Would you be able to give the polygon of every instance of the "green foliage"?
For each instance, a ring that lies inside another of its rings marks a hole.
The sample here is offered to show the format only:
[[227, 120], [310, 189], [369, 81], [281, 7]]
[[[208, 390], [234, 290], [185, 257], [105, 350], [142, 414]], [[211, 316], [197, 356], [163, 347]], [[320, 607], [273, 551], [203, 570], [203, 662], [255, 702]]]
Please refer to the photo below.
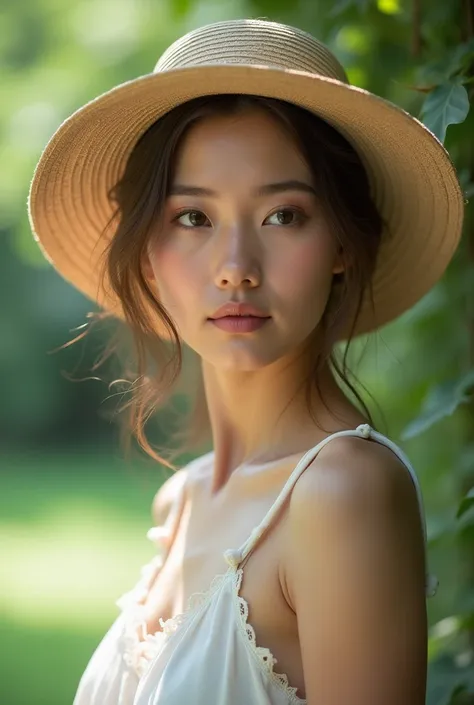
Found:
[[422, 433], [444, 417], [453, 414], [457, 409], [460, 404], [470, 403], [471, 399], [470, 391], [474, 386], [474, 368], [459, 379], [445, 381], [440, 384], [431, 387], [424, 401], [421, 415], [412, 421], [402, 433], [402, 439], [407, 440], [416, 436]]
[[370, 4], [370, 0], [338, 0], [340, 1], [335, 3], [330, 11], [330, 16], [335, 18], [354, 6], [361, 12], [366, 12], [368, 9]]
[[473, 486], [462, 500], [459, 506], [456, 516], [459, 519], [474, 506], [474, 488]]
[[423, 105], [421, 115], [425, 124], [438, 138], [442, 142], [444, 142], [448, 125], [461, 123], [465, 120], [469, 111], [469, 101], [467, 92], [465, 87], [459, 83], [453, 82], [446, 82], [437, 86], [428, 95]]

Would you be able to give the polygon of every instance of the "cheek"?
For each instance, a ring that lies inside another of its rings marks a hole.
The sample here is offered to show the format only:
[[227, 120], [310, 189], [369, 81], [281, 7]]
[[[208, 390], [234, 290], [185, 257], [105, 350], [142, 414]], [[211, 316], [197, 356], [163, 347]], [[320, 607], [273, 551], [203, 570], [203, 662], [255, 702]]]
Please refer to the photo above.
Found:
[[176, 251], [163, 249], [156, 258], [155, 271], [161, 300], [164, 305], [172, 316], [179, 317], [181, 313], [189, 309], [190, 301], [196, 300], [196, 292], [198, 285], [198, 273], [194, 267]]
[[331, 287], [333, 259], [331, 247], [310, 241], [292, 249], [286, 249], [285, 253], [280, 253], [275, 273], [275, 281], [281, 296], [285, 298], [292, 304], [299, 303], [309, 307], [318, 306], [326, 301]]

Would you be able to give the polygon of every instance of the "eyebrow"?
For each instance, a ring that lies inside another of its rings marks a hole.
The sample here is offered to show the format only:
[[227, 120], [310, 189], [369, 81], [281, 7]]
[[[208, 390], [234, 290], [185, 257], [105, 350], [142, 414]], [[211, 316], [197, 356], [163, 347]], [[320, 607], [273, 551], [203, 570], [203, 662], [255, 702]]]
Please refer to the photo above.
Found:
[[[255, 189], [254, 196], [261, 197], [287, 191], [299, 191], [316, 195], [314, 188], [310, 184], [297, 180], [288, 180], [286, 181], [266, 184]], [[212, 197], [218, 197], [218, 192], [211, 189], [181, 184], [174, 184], [169, 191], [169, 195], [201, 196]]]

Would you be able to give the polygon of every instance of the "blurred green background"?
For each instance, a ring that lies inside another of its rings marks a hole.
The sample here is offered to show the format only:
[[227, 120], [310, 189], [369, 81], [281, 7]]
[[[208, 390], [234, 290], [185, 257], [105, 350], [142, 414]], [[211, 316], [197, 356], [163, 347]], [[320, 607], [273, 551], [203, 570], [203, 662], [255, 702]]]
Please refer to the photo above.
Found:
[[[82, 104], [115, 85], [152, 70], [161, 52], [182, 33], [208, 22], [239, 17], [264, 17], [293, 24], [314, 33], [329, 45], [347, 69], [351, 82], [391, 99], [420, 118], [444, 141], [459, 171], [467, 199], [474, 197], [474, 119], [468, 111], [474, 76], [474, 3], [470, 0], [334, 0], [76, 0], [0, 0], [0, 59], [2, 70], [0, 112], [0, 450], [1, 485], [0, 676], [2, 705], [66, 705], [72, 702], [78, 681], [93, 650], [118, 612], [114, 601], [137, 581], [141, 565], [151, 558], [154, 549], [144, 536], [151, 523], [151, 501], [166, 472], [140, 453], [125, 461], [119, 446], [113, 392], [91, 368], [106, 339], [106, 331], [59, 351], [95, 307], [65, 282], [43, 259], [30, 233], [26, 204], [29, 183], [41, 151], [59, 124]], [[440, 578], [439, 594], [428, 602], [430, 626], [429, 704], [474, 703], [474, 476], [474, 273], [474, 238], [472, 205], [468, 205], [463, 243], [440, 284], [412, 310], [368, 340], [359, 340], [353, 356], [354, 368], [385, 414], [370, 402], [380, 429], [406, 450], [420, 477], [426, 504], [431, 568]], [[155, 440], [165, 440], [166, 430], [158, 422]]]

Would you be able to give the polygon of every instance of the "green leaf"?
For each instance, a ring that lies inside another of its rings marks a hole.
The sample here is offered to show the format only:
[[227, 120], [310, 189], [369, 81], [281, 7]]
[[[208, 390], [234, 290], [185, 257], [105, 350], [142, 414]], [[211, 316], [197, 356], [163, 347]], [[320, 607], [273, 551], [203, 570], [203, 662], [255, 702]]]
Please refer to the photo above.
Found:
[[457, 512], [456, 517], [459, 518], [467, 512], [470, 508], [474, 506], [474, 487], [472, 487], [465, 496], [462, 500], [460, 504]]
[[458, 461], [453, 471], [456, 477], [458, 477], [461, 482], [468, 481], [473, 477], [474, 461], [474, 442], [464, 444]]
[[472, 39], [467, 42], [457, 46], [452, 53], [448, 66], [448, 70], [450, 75], [454, 74], [461, 71], [467, 71], [470, 63], [474, 58], [474, 39]]
[[469, 693], [466, 683], [463, 682], [456, 685], [453, 689], [450, 695], [447, 705], [458, 705], [460, 702], [459, 698]]
[[427, 395], [423, 404], [422, 413], [415, 419], [404, 429], [401, 435], [402, 440], [406, 440], [419, 435], [444, 417], [451, 415], [455, 412], [458, 406], [471, 400], [468, 392], [474, 385], [474, 369], [472, 369], [460, 379], [450, 380], [431, 388]]
[[434, 90], [429, 93], [424, 102], [421, 111], [421, 117], [424, 123], [438, 138], [442, 142], [444, 142], [448, 125], [462, 123], [466, 118], [469, 111], [469, 100], [467, 92], [465, 88], [460, 82], [448, 81], [437, 86]]

